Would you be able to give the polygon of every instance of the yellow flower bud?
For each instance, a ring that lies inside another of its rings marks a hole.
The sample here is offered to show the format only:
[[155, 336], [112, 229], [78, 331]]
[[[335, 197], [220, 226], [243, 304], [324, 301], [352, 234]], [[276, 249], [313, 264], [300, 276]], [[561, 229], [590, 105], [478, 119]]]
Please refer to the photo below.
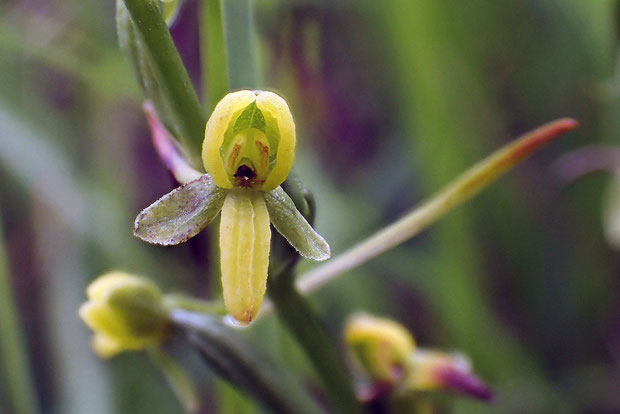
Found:
[[260, 190], [265, 192], [273, 190], [285, 180], [292, 166], [296, 141], [295, 127], [290, 110], [285, 100], [273, 92], [243, 90], [228, 94], [218, 103], [206, 126], [205, 139], [203, 144], [202, 157], [205, 169], [211, 176], [217, 186], [228, 189], [238, 187]]
[[415, 343], [413, 338], [405, 328], [396, 322], [383, 318], [379, 318], [365, 314], [359, 314], [353, 316], [348, 322], [345, 329], [345, 339], [355, 358], [364, 371], [375, 381], [395, 384], [404, 376], [407, 360], [415, 349]]
[[87, 295], [89, 300], [80, 307], [79, 314], [83, 321], [94, 331], [93, 348], [99, 356], [107, 358], [115, 355], [123, 351], [143, 349], [161, 342], [165, 336], [168, 328], [167, 310], [164, 305], [161, 291], [151, 282], [147, 279], [122, 272], [112, 272], [101, 276], [91, 283], [87, 289]]

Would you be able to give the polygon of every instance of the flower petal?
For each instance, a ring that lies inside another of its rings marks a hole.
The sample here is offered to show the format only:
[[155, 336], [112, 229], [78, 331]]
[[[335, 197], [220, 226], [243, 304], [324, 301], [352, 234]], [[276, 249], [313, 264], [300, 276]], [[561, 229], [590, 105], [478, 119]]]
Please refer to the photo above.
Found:
[[233, 116], [240, 110], [246, 107], [256, 99], [256, 95], [251, 91], [247, 90], [243, 90], [226, 95], [216, 106], [206, 125], [205, 136], [202, 151], [202, 158], [205, 170], [211, 175], [214, 181], [219, 187], [226, 188], [232, 188], [232, 184], [229, 179], [226, 170], [220, 151], [224, 138], [225, 133], [230, 124]]
[[277, 161], [266, 180], [261, 189], [266, 192], [274, 189], [282, 183], [286, 178], [290, 170], [294, 160], [294, 153], [296, 142], [295, 126], [291, 112], [288, 105], [284, 99], [275, 93], [267, 91], [261, 91], [256, 98], [257, 107], [264, 112], [268, 112], [277, 120], [280, 136], [277, 151]]
[[207, 226], [220, 210], [224, 202], [225, 191], [215, 185], [209, 175], [205, 174], [199, 178], [173, 190], [142, 211], [136, 219], [134, 233], [138, 237], [150, 243], [165, 245], [175, 245], [186, 241]]
[[274, 190], [264, 194], [265, 199], [271, 222], [274, 226], [302, 256], [313, 260], [322, 261], [328, 259], [331, 255], [329, 246], [322, 236], [315, 231], [297, 209], [291, 199], [280, 186]]
[[260, 308], [266, 288], [270, 242], [269, 216], [262, 193], [257, 191], [239, 189], [228, 192], [222, 210], [220, 233], [221, 262], [223, 294], [226, 308], [229, 314], [239, 322], [243, 324], [248, 324], [255, 318]]
[[117, 355], [124, 350], [122, 345], [112, 337], [106, 335], [100, 334], [95, 334], [92, 339], [92, 346], [95, 351], [99, 357], [104, 358], [110, 358]]

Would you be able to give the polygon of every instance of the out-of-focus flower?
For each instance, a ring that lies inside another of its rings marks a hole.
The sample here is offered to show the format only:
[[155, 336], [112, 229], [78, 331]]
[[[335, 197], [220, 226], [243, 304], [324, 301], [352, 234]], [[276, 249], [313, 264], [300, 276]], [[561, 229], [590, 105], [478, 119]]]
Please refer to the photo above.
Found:
[[345, 327], [345, 339], [350, 351], [365, 375], [372, 383], [361, 391], [362, 398], [369, 400], [390, 391], [420, 392], [442, 390], [457, 392], [472, 397], [487, 400], [492, 396], [490, 389], [472, 372], [470, 363], [467, 357], [461, 354], [450, 354], [433, 350], [426, 350], [417, 348], [413, 337], [403, 326], [394, 321], [365, 314], [357, 314], [350, 318]]
[[112, 272], [99, 277], [87, 287], [87, 296], [89, 300], [80, 307], [79, 314], [83, 321], [94, 331], [93, 348], [100, 357], [109, 358], [123, 351], [140, 350], [159, 344], [165, 337], [169, 327], [168, 312], [164, 305], [161, 291], [151, 282], [145, 278], [121, 272]]
[[345, 338], [353, 356], [360, 366], [373, 380], [396, 385], [403, 377], [409, 357], [415, 351], [415, 343], [413, 338], [405, 328], [394, 321], [365, 314], [356, 314], [348, 320], [345, 330]]
[[202, 157], [206, 174], [172, 191], [141, 212], [136, 219], [134, 234], [146, 241], [164, 245], [172, 245], [184, 242], [198, 233], [222, 210], [220, 229], [220, 242], [223, 295], [227, 311], [234, 319], [243, 324], [249, 324], [258, 314], [266, 288], [271, 236], [269, 224], [273, 225], [302, 256], [315, 260], [324, 260], [330, 257], [329, 245], [314, 230], [295, 206], [292, 200], [280, 186], [289, 174], [293, 162], [296, 139], [294, 122], [289, 108], [285, 100], [273, 92], [243, 90], [228, 94], [217, 105], [206, 126]]
[[408, 363], [408, 374], [405, 380], [404, 387], [409, 390], [418, 391], [447, 390], [459, 393], [479, 399], [488, 400], [492, 397], [492, 393], [488, 386], [477, 377], [472, 371], [471, 363], [468, 357], [459, 353], [447, 353], [433, 350], [417, 349], [410, 357]]

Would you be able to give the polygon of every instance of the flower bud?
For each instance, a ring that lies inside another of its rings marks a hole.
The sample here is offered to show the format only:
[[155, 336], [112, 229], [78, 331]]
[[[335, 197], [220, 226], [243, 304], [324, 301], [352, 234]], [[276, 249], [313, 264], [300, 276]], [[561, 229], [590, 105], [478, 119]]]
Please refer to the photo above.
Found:
[[93, 347], [97, 354], [102, 357], [111, 357], [123, 351], [143, 349], [161, 342], [165, 336], [169, 323], [167, 310], [164, 305], [161, 291], [150, 280], [122, 272], [112, 272], [101, 276], [91, 283], [87, 289], [87, 295], [89, 300], [80, 307], [79, 314], [82, 319], [94, 332]]
[[405, 388], [415, 391], [447, 390], [464, 394], [468, 396], [485, 400], [491, 399], [492, 393], [488, 386], [479, 379], [472, 371], [470, 361], [465, 355], [457, 353], [452, 354], [429, 350], [419, 349], [410, 356], [408, 374], [405, 380]]
[[276, 188], [286, 179], [293, 162], [296, 139], [294, 122], [289, 108], [285, 100], [273, 92], [241, 90], [227, 95], [218, 103], [206, 126], [202, 157], [205, 169], [212, 177], [216, 185], [223, 188], [239, 187], [259, 190], [267, 192]]
[[388, 319], [379, 318], [364, 314], [359, 314], [353, 316], [348, 322], [345, 329], [345, 339], [356, 360], [364, 371], [375, 381], [394, 385], [402, 379], [406, 369], [407, 360], [415, 349], [414, 339], [404, 327], [397, 323]]

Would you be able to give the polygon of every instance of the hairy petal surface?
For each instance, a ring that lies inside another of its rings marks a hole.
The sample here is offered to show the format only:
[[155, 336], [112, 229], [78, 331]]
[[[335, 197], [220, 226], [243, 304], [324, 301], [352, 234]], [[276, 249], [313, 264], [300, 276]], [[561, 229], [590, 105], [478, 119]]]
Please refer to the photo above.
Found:
[[297, 209], [291, 199], [281, 187], [277, 187], [276, 189], [264, 194], [265, 200], [271, 221], [274, 226], [300, 254], [304, 257], [318, 261], [322, 261], [328, 259], [331, 255], [329, 246], [322, 236], [315, 231]]
[[163, 245], [175, 245], [186, 241], [204, 229], [219, 212], [223, 205], [226, 191], [216, 186], [209, 175], [205, 174], [165, 195], [141, 212], [136, 219], [135, 223], [134, 234], [143, 240], [151, 243]]
[[229, 314], [241, 324], [249, 324], [256, 316], [260, 308], [266, 289], [271, 234], [269, 224], [269, 216], [265, 203], [262, 192], [243, 189], [235, 189], [228, 192], [222, 210], [220, 234], [221, 263], [223, 295], [226, 308]]

